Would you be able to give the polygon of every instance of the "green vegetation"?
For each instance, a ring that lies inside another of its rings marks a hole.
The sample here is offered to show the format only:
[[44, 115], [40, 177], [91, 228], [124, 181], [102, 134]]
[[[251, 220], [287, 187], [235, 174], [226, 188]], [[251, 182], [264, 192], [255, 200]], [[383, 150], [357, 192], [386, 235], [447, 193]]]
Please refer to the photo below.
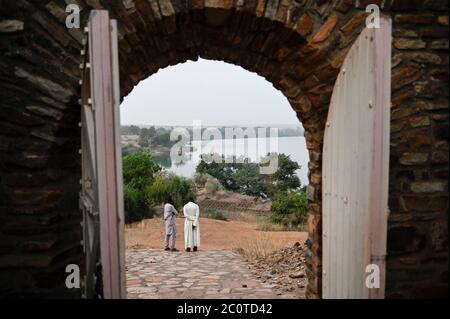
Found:
[[155, 164], [150, 154], [146, 153], [137, 153], [128, 155], [123, 158], [123, 171], [124, 193], [124, 201], [125, 223], [131, 223], [139, 221], [146, 218], [153, 218], [154, 208], [146, 201], [145, 190], [147, 186], [152, 184], [154, 180], [154, 174], [162, 169], [159, 166]]
[[148, 153], [136, 153], [123, 157], [123, 164], [124, 197], [125, 219], [125, 223], [131, 223], [136, 222], [146, 218], [152, 218], [154, 214], [154, 207], [163, 203], [169, 196], [173, 198], [177, 207], [181, 207], [187, 201], [189, 197], [195, 195], [193, 186], [189, 180], [176, 176], [171, 175], [167, 176], [161, 172], [161, 167], [154, 162], [152, 156]]
[[137, 147], [130, 144], [122, 146], [122, 157], [124, 157], [133, 154], [137, 153], [141, 153], [142, 151], [142, 149]]
[[[246, 160], [242, 163], [226, 163], [223, 159], [221, 163], [214, 162], [208, 163], [203, 159], [197, 167], [197, 174], [195, 180], [203, 186], [213, 188], [208, 182], [208, 175], [216, 178], [227, 190], [247, 195], [254, 196], [268, 197], [272, 199], [271, 214], [262, 227], [267, 230], [272, 229], [274, 224], [281, 226], [284, 230], [291, 229], [297, 229], [307, 222], [307, 198], [305, 188], [300, 189], [301, 184], [296, 172], [300, 167], [297, 162], [291, 160], [290, 157], [284, 154], [270, 154], [262, 160], [262, 164], [254, 163]], [[269, 158], [273, 158], [274, 156], [278, 156], [278, 169], [274, 174], [266, 175], [260, 174], [260, 168]], [[206, 154], [201, 157], [206, 159]], [[208, 194], [212, 192], [208, 188]]]
[[276, 224], [280, 224], [287, 228], [291, 229], [295, 229], [307, 222], [307, 205], [308, 203], [305, 188], [298, 190], [285, 192], [281, 191], [275, 194], [272, 201], [271, 211], [271, 215], [269, 217], [269, 221]]
[[132, 125], [130, 126], [121, 126], [121, 135], [139, 135], [140, 133], [140, 128], [138, 126]]
[[127, 156], [123, 158], [123, 176], [124, 184], [138, 190], [143, 191], [147, 187], [153, 183], [155, 173], [161, 171], [161, 167], [154, 162], [150, 153], [136, 153]]
[[[219, 163], [214, 161], [209, 163], [203, 160], [211, 155], [202, 155], [202, 160], [199, 164], [196, 169], [198, 175], [202, 175], [207, 174], [217, 178], [220, 182], [227, 190], [251, 196], [272, 197], [276, 192], [283, 191], [294, 190], [300, 187], [300, 181], [295, 171], [301, 168], [298, 163], [291, 160], [290, 157], [284, 154], [272, 154], [269, 156], [278, 156], [278, 169], [274, 174], [266, 175], [260, 174], [260, 168], [263, 164], [253, 163], [246, 159], [237, 164], [235, 160], [231, 163], [226, 163], [224, 159]], [[269, 154], [262, 162], [263, 163], [268, 159]]]
[[[177, 141], [171, 141], [170, 138], [171, 131], [171, 127], [158, 127], [152, 126], [148, 128], [141, 128], [132, 124], [131, 126], [121, 126], [121, 135], [135, 135], [139, 137], [137, 141], [138, 144], [141, 148], [146, 149], [150, 147], [162, 147], [169, 148], [173, 146]], [[131, 150], [137, 150], [135, 148]]]
[[181, 207], [188, 202], [190, 198], [195, 198], [194, 187], [190, 181], [184, 178], [174, 175], [170, 175], [168, 176], [160, 176], [156, 177], [155, 181], [148, 187], [146, 191], [146, 195], [147, 201], [153, 205], [158, 205], [164, 203], [167, 198], [172, 198], [174, 202], [175, 207]]
[[[247, 159], [239, 161], [235, 159], [227, 163], [222, 156], [220, 162], [211, 162], [206, 159], [212, 155], [202, 155], [202, 160], [196, 168], [195, 184], [206, 188], [208, 194], [213, 194], [222, 189], [247, 195], [272, 199], [271, 214], [261, 227], [265, 229], [299, 229], [306, 223], [307, 215], [307, 200], [305, 188], [301, 188], [301, 184], [296, 172], [300, 167], [298, 163], [290, 159], [287, 154], [269, 154], [259, 163], [254, 163]], [[161, 166], [157, 164], [164, 160], [165, 152], [178, 141], [170, 141], [171, 127], [157, 127], [143, 128], [132, 126], [122, 126], [121, 131], [122, 135], [135, 135], [127, 139], [131, 143], [122, 147], [123, 163], [125, 220], [128, 224], [146, 218], [152, 218], [155, 211], [154, 207], [160, 205], [169, 197], [173, 198], [175, 206], [179, 208], [186, 203], [191, 196], [195, 198], [195, 185], [190, 180], [180, 177], [163, 173]], [[260, 169], [269, 159], [278, 156], [278, 168], [275, 173], [268, 175], [260, 174]], [[222, 211], [203, 211], [203, 216], [220, 220], [228, 220]], [[281, 135], [290, 136], [296, 136], [301, 133], [301, 129], [293, 128], [286, 128]], [[157, 149], [157, 153], [161, 158], [151, 156], [149, 149]], [[170, 157], [166, 162], [166, 167], [171, 166]], [[217, 158], [217, 154], [211, 156]]]
[[137, 190], [129, 186], [125, 185], [124, 190], [124, 199], [125, 221], [126, 224], [137, 222], [143, 219], [152, 218], [154, 214], [154, 208], [147, 204], [145, 198], [145, 194], [143, 191]]
[[219, 210], [217, 210], [208, 208], [202, 211], [202, 217], [218, 220], [224, 221], [228, 221], [228, 218], [227, 218], [225, 213]]
[[273, 174], [267, 174], [260, 176], [264, 179], [268, 192], [268, 196], [271, 197], [280, 191], [285, 192], [298, 189], [301, 185], [300, 179], [295, 172], [301, 168], [298, 163], [290, 159], [289, 155], [281, 154], [271, 154], [262, 159], [262, 163], [266, 163], [269, 159], [275, 157], [273, 156], [278, 156], [278, 167], [277, 171]]

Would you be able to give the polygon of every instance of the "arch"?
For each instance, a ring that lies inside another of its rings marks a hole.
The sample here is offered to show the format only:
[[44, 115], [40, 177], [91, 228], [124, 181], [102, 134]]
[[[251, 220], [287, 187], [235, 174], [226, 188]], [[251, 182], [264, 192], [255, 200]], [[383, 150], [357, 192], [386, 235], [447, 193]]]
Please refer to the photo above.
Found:
[[[80, 216], [78, 206], [80, 163], [78, 151], [80, 144], [78, 123], [80, 115], [78, 103], [82, 40], [84, 36], [82, 29], [66, 29], [65, 0], [35, 1], [0, 2], [1, 12], [7, 12], [7, 23], [0, 24], [1, 41], [0, 46], [0, 99], [1, 103], [0, 124], [0, 163], [2, 171], [0, 187], [0, 205], [3, 242], [0, 266], [9, 268], [8, 278], [0, 275], [9, 295], [31, 295], [78, 296], [76, 292], [68, 292], [54, 274], [64, 274], [64, 267], [69, 263], [82, 263]], [[162, 68], [199, 57], [220, 60], [241, 66], [264, 77], [286, 96], [304, 126], [310, 158], [309, 169], [309, 259], [307, 265], [307, 297], [321, 297], [321, 161], [324, 127], [333, 86], [346, 53], [364, 25], [366, 15], [364, 1], [341, 0], [325, 1], [285, 0], [77, 0], [81, 7], [81, 25], [85, 25], [90, 9], [107, 9], [119, 23], [120, 71], [122, 97], [128, 94], [137, 83]], [[405, 105], [412, 100], [423, 103], [424, 92], [412, 93], [408, 89], [425, 74], [415, 61], [434, 58], [429, 56], [400, 56], [405, 62], [393, 74], [394, 105]], [[422, 153], [414, 150], [414, 146], [393, 146], [396, 159], [390, 178], [393, 183], [398, 173], [401, 178], [409, 178], [416, 166], [427, 160]], [[439, 220], [448, 221], [448, 196], [439, 189], [439, 202], [433, 201], [433, 210], [439, 212], [434, 228], [448, 241], [448, 229]], [[438, 2], [419, 4], [434, 17], [430, 24], [437, 23], [436, 30], [443, 31], [446, 15], [448, 36], [448, 4]], [[417, 197], [395, 188], [390, 194], [394, 209], [411, 211]], [[392, 238], [419, 238], [421, 242], [427, 241], [415, 227], [405, 226], [400, 218], [393, 221], [399, 225], [391, 234]], [[416, 10], [406, 1], [396, 1], [385, 6], [397, 15]], [[448, 53], [448, 44], [426, 40], [432, 50], [443, 50]], [[437, 148], [432, 157], [441, 164], [448, 162], [436, 141]], [[411, 29], [414, 17], [404, 15], [396, 22]], [[400, 40], [395, 46], [398, 50], [423, 43], [408, 43], [399, 33]], [[405, 123], [401, 114], [397, 116], [400, 134]], [[436, 97], [448, 103], [448, 94], [436, 93]], [[403, 243], [397, 251], [407, 251], [411, 248]], [[432, 245], [445, 246], [440, 238]], [[439, 78], [436, 85], [442, 91], [440, 84], [446, 82]], [[448, 107], [444, 120], [448, 129]], [[422, 107], [425, 113], [439, 100], [432, 105]], [[416, 89], [423, 90], [428, 86], [423, 83]], [[440, 78], [443, 70], [433, 73]], [[438, 168], [448, 175], [448, 168]], [[419, 21], [426, 24], [429, 16]], [[414, 166], [405, 170], [401, 165]], [[448, 264], [448, 254], [442, 258]], [[446, 135], [440, 132], [426, 134]], [[437, 16], [444, 16], [440, 23]]]
[[[153, 4], [147, 7], [138, 1], [125, 12], [121, 7], [111, 6], [110, 11], [123, 22], [119, 37], [122, 96], [128, 94], [136, 84], [164, 67], [200, 58], [218, 60], [240, 66], [263, 77], [285, 96], [305, 128], [305, 136], [310, 157], [308, 194], [310, 199], [309, 212], [310, 247], [312, 255], [321, 260], [321, 160], [324, 128], [333, 86], [345, 54], [362, 28], [365, 16], [361, 11], [340, 12], [330, 6], [310, 3], [302, 5], [295, 1], [227, 1], [207, 0], [203, 2], [193, 1], [186, 6], [177, 1], [161, 0], [157, 9]], [[321, 296], [321, 269], [319, 263], [310, 263], [308, 274], [310, 281], [307, 291], [308, 297]], [[139, 17], [152, 17], [143, 25], [133, 23]], [[158, 32], [152, 34], [148, 29], [148, 25]]]
[[[359, 10], [348, 6], [336, 8], [327, 3], [319, 1], [298, 2], [290, 0], [256, 1], [211, 0], [199, 1], [160, 0], [145, 1], [83, 1], [82, 20], [86, 21], [89, 9], [108, 9], [111, 16], [119, 21], [119, 43], [121, 95], [126, 96], [138, 82], [167, 66], [200, 58], [220, 60], [240, 66], [265, 78], [286, 96], [304, 127], [310, 158], [309, 214], [310, 234], [310, 249], [314, 260], [320, 260], [321, 233], [320, 228], [321, 153], [324, 127], [328, 105], [334, 82], [346, 51], [362, 27], [365, 14]], [[79, 140], [77, 136], [78, 109], [75, 103], [79, 92], [78, 83], [80, 75], [78, 68], [82, 38], [81, 30], [64, 28], [62, 11], [64, 7], [56, 1], [28, 6], [29, 24], [25, 26], [28, 31], [21, 40], [31, 44], [31, 48], [13, 44], [15, 48], [14, 54], [21, 62], [7, 67], [17, 78], [25, 81], [25, 87], [33, 93], [28, 95], [32, 102], [25, 99], [22, 103], [36, 105], [35, 112], [42, 112], [49, 105], [53, 111], [46, 111], [49, 119], [46, 132], [40, 129], [31, 133], [39, 138], [50, 139], [54, 144], [28, 155], [42, 160], [38, 167], [58, 166], [67, 162], [77, 163], [76, 153]], [[75, 191], [70, 195], [65, 191], [50, 190], [48, 195], [39, 193], [35, 196], [45, 196], [50, 207], [60, 207], [62, 198], [69, 198], [64, 209], [76, 216]], [[309, 296], [320, 296], [320, 263], [312, 262], [308, 271], [310, 279]], [[76, 176], [71, 173], [72, 184], [71, 189], [76, 190]], [[58, 171], [67, 174], [66, 169], [58, 167]], [[78, 169], [78, 163], [70, 168]]]

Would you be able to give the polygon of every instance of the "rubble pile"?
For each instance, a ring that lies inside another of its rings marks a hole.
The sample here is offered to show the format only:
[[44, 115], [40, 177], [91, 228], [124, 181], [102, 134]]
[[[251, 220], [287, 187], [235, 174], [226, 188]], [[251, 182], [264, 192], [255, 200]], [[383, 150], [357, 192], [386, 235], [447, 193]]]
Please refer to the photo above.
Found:
[[258, 258], [248, 261], [253, 274], [259, 279], [266, 283], [271, 287], [277, 290], [279, 294], [287, 293], [294, 294], [300, 298], [305, 298], [306, 277], [305, 268], [305, 260], [306, 246], [297, 242], [291, 247], [284, 248], [274, 252], [263, 258]]

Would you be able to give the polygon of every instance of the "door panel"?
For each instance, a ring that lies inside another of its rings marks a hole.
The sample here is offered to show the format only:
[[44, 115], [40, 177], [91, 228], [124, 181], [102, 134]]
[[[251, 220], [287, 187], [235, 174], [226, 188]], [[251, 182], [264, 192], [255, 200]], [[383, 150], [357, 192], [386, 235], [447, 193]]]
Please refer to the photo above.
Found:
[[[323, 298], [384, 298], [384, 274], [386, 249], [389, 149], [390, 91], [391, 31], [390, 20], [382, 18], [380, 29], [364, 29], [348, 53], [334, 87], [325, 131], [323, 157], [323, 275]], [[366, 284], [366, 267], [374, 263], [380, 271], [380, 287], [369, 289]]]
[[102, 10], [92, 10], [89, 18], [87, 47], [85, 49], [86, 57], [83, 66], [82, 99], [82, 189], [80, 198], [84, 222], [84, 243], [86, 258], [85, 297], [92, 298], [99, 294], [94, 291], [101, 291], [101, 298], [120, 298], [125, 297], [125, 279], [123, 236], [124, 221], [123, 206], [119, 108], [120, 104], [118, 59], [117, 48], [117, 27], [116, 22], [109, 19], [108, 11]]

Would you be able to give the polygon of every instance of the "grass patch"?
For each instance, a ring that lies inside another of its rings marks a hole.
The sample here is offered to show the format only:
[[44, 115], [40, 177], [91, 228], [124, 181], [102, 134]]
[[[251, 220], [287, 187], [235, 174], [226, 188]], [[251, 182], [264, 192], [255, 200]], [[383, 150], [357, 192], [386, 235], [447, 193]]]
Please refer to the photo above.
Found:
[[302, 232], [307, 231], [307, 226], [306, 224], [302, 224], [294, 226], [291, 224], [287, 224], [289, 225], [277, 223], [272, 222], [270, 218], [266, 218], [257, 222], [257, 230], [265, 232], [278, 231], [298, 231]]
[[266, 257], [275, 251], [285, 246], [285, 241], [274, 241], [270, 235], [266, 233], [259, 233], [250, 239], [240, 242], [239, 245], [233, 248], [232, 251], [241, 255], [248, 259], [252, 260]]
[[224, 221], [228, 221], [228, 219], [225, 213], [219, 210], [209, 209], [205, 209], [202, 215], [202, 217], [207, 218]]

